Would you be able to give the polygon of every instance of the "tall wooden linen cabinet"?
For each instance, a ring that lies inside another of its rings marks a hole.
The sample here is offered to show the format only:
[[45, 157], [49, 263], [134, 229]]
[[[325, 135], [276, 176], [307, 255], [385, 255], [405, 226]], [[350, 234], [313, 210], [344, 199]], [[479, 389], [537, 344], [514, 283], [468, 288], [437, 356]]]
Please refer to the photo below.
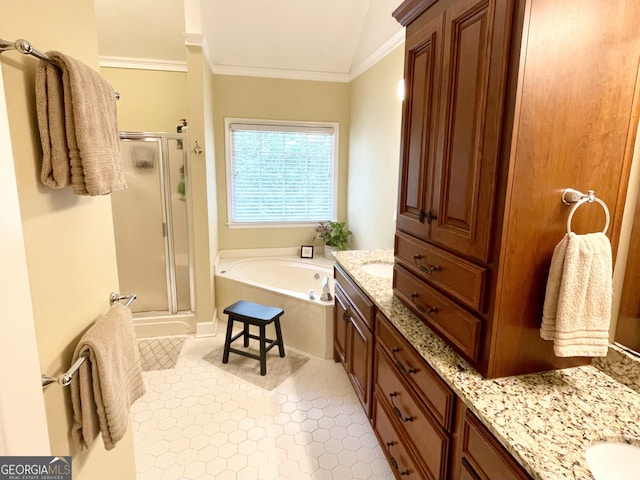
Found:
[[[539, 333], [546, 281], [553, 249], [566, 233], [569, 208], [560, 201], [563, 189], [591, 190], [608, 205], [612, 220], [608, 232], [615, 253], [636, 136], [639, 115], [640, 1], [630, 0], [405, 0], [392, 15], [406, 28], [405, 79], [397, 227], [395, 242], [394, 294], [487, 378], [567, 367], [588, 362], [586, 358], [560, 359], [553, 354], [552, 342], [541, 340]], [[580, 206], [570, 225], [577, 234], [602, 230], [605, 222], [602, 208], [596, 203]]]

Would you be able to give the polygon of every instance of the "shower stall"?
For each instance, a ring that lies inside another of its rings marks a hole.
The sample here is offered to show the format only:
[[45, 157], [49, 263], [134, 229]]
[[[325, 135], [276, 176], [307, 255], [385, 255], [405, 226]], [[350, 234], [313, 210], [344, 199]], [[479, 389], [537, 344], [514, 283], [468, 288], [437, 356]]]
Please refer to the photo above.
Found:
[[112, 209], [120, 291], [124, 293], [137, 293], [137, 300], [132, 305], [136, 334], [140, 337], [170, 335], [195, 332], [195, 324], [191, 228], [191, 205], [189, 193], [189, 176], [187, 143], [187, 134], [120, 132], [120, 144], [127, 189], [111, 193]]

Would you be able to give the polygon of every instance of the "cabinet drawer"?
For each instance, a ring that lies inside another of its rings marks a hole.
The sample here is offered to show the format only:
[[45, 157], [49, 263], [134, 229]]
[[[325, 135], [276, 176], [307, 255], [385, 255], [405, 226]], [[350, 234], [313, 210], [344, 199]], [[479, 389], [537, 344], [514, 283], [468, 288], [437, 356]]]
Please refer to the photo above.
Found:
[[429, 325], [472, 361], [478, 361], [478, 349], [481, 321], [430, 287], [426, 283], [403, 268], [396, 264], [394, 268], [394, 294], [401, 300]]
[[391, 421], [382, 405], [374, 394], [373, 405], [373, 420], [374, 430], [378, 437], [382, 448], [385, 452], [387, 458], [396, 477], [411, 480], [423, 480], [424, 477], [416, 467], [413, 459], [405, 448], [398, 434], [394, 428]]
[[459, 480], [479, 480], [478, 476], [477, 476], [473, 470], [466, 462], [467, 461], [463, 461], [461, 467], [460, 475], [459, 476]]
[[418, 457], [423, 463], [431, 478], [445, 480], [447, 473], [447, 463], [449, 448], [449, 439], [447, 434], [426, 409], [410, 392], [397, 375], [396, 370], [382, 348], [376, 347], [376, 373], [375, 386], [380, 402], [385, 404], [398, 420], [397, 424], [402, 426], [413, 446]]
[[369, 328], [373, 331], [374, 309], [374, 305], [371, 301], [360, 289], [348, 275], [337, 265], [334, 267], [335, 280], [340, 286], [354, 307], [358, 312]]
[[466, 470], [474, 470], [478, 477], [484, 480], [500, 479], [505, 480], [527, 480], [531, 478], [492, 435], [471, 412], [467, 410], [464, 419], [462, 437], [462, 454], [464, 458], [463, 462], [468, 461], [472, 468]]
[[392, 360], [394, 370], [412, 386], [421, 399], [429, 408], [431, 412], [437, 420], [446, 430], [451, 432], [455, 394], [438, 375], [414, 349], [408, 342], [382, 314], [378, 313], [376, 323], [378, 344], [385, 350]]
[[434, 246], [398, 232], [395, 238], [395, 256], [402, 261], [404, 266], [416, 274], [468, 306], [479, 311], [483, 309], [482, 301], [485, 283], [486, 269], [448, 253]]

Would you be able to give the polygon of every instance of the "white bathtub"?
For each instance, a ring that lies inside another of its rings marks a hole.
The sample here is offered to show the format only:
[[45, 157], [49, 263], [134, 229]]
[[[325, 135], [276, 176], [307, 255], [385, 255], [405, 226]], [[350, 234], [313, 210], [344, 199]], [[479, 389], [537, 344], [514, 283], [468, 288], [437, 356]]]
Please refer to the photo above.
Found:
[[[226, 328], [226, 317], [223, 313], [224, 308], [240, 299], [282, 308], [285, 312], [281, 319], [282, 334], [285, 345], [320, 358], [333, 358], [333, 301], [320, 301], [323, 277], [328, 277], [333, 297], [333, 262], [322, 258], [302, 259], [297, 255], [298, 249], [263, 249], [261, 250], [232, 250], [220, 251], [215, 265], [215, 283], [216, 305], [219, 319], [223, 322], [222, 329]], [[308, 292], [313, 289], [316, 297], [311, 300]], [[273, 339], [274, 331], [268, 331], [268, 337]]]

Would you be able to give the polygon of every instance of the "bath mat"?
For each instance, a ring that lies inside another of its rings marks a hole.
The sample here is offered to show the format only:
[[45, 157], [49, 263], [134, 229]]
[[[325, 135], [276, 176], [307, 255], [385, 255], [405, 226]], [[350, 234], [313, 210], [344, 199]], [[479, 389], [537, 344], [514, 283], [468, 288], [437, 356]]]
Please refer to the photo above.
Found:
[[169, 337], [142, 339], [137, 340], [141, 359], [141, 365], [143, 371], [171, 369], [175, 367], [182, 348], [187, 337], [185, 336], [174, 336]]
[[[303, 356], [285, 349], [286, 356], [282, 359], [278, 353], [277, 347], [267, 353], [267, 373], [264, 377], [260, 375], [260, 361], [232, 353], [229, 356], [229, 360], [227, 364], [223, 364], [222, 360], [224, 345], [221, 345], [205, 355], [203, 359], [215, 366], [263, 389], [268, 390], [274, 389], [293, 374], [309, 360], [308, 357]], [[257, 345], [250, 344], [249, 348], [245, 350], [256, 355], [260, 352]]]

